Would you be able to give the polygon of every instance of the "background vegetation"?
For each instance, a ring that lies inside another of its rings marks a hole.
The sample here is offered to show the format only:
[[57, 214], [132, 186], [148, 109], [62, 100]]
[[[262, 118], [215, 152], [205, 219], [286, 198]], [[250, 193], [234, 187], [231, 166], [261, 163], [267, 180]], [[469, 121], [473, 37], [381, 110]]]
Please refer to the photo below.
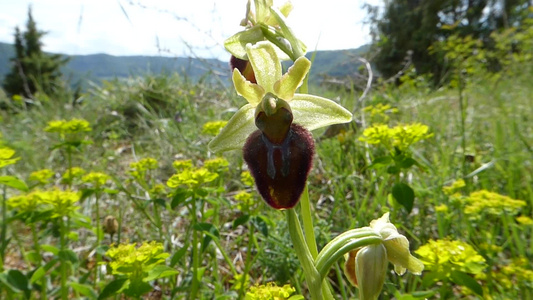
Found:
[[[2, 189], [0, 252], [0, 295], [1, 299], [139, 297], [189, 299], [242, 299], [250, 286], [272, 282], [280, 286], [290, 284], [298, 295], [306, 292], [282, 213], [268, 208], [258, 196], [239, 152], [232, 152], [216, 157], [207, 151], [207, 144], [221, 124], [209, 122], [227, 120], [244, 102], [224, 79], [213, 72], [208, 76], [215, 80], [195, 81], [180, 74], [152, 74], [120, 80], [106, 80], [77, 94], [67, 89], [52, 93], [43, 91], [29, 95], [2, 93], [0, 164]], [[484, 40], [474, 35], [453, 35], [424, 46], [429, 53], [440, 53], [449, 67], [447, 79], [439, 85], [418, 68], [408, 68], [392, 80], [385, 77], [373, 81], [372, 89], [365, 92], [352, 77], [341, 85], [310, 86], [310, 93], [335, 99], [356, 114], [351, 125], [312, 133], [317, 141], [317, 152], [309, 183], [319, 247], [343, 230], [363, 226], [390, 210], [391, 220], [411, 242], [411, 248], [427, 267], [422, 276], [388, 276], [381, 298], [412, 299], [529, 299], [533, 297], [533, 161], [533, 92], [531, 81], [533, 74], [533, 28], [530, 17], [515, 25], [491, 30], [492, 47], [484, 47]], [[328, 277], [338, 299], [353, 299], [358, 295], [342, 274], [342, 261]], [[399, 133], [418, 138], [399, 144], [394, 139]], [[430, 128], [419, 135], [415, 122]], [[497, 60], [500, 67], [495, 70], [492, 61]]]

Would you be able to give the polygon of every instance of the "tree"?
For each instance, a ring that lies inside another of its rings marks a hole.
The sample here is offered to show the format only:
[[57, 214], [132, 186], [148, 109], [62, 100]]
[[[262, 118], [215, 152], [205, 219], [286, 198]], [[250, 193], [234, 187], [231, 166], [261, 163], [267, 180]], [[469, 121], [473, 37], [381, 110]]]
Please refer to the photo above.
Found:
[[380, 73], [385, 77], [391, 77], [404, 68], [406, 56], [410, 52], [410, 60], [418, 74], [428, 74], [432, 75], [436, 83], [439, 82], [446, 67], [443, 53], [430, 53], [429, 47], [438, 41], [444, 41], [448, 36], [456, 35], [463, 37], [470, 36], [475, 39], [481, 39], [486, 47], [490, 47], [491, 43], [490, 35], [493, 31], [510, 26], [519, 26], [527, 17], [528, 7], [533, 5], [529, 0], [508, 0], [504, 1], [488, 0], [386, 0], [382, 12], [377, 7], [367, 6], [369, 12], [373, 41], [373, 47], [377, 50], [373, 61]]
[[27, 98], [32, 98], [37, 91], [50, 95], [56, 94], [62, 85], [61, 76], [61, 68], [69, 60], [60, 55], [44, 53], [41, 48], [42, 44], [41, 39], [46, 33], [37, 29], [36, 23], [32, 16], [31, 7], [28, 10], [28, 20], [26, 24], [26, 32], [22, 33], [18, 27], [15, 28], [15, 52], [16, 56], [10, 60], [12, 65], [11, 70], [5, 77], [2, 85], [7, 94], [12, 95], [21, 95]]

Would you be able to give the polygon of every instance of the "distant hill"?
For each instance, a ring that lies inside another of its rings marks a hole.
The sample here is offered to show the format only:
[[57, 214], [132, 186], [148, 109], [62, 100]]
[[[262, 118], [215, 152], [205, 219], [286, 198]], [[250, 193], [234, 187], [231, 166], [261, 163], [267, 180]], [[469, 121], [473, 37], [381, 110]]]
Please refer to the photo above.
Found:
[[[146, 74], [155, 74], [163, 72], [171, 73], [176, 72], [185, 75], [191, 80], [195, 81], [210, 72], [214, 72], [224, 77], [229, 76], [228, 63], [215, 59], [206, 59], [175, 57], [151, 56], [115, 56], [104, 54], [95, 54], [93, 55], [78, 55], [70, 56], [70, 60], [63, 70], [64, 75], [73, 83], [90, 80], [98, 82], [102, 80], [132, 76], [140, 76]], [[313, 66], [310, 81], [317, 81], [324, 75], [335, 77], [342, 77], [356, 73], [360, 63], [355, 58], [368, 50], [368, 45], [356, 49], [327, 51], [317, 51], [313, 61]], [[10, 71], [10, 60], [15, 54], [13, 44], [0, 43], [0, 81]], [[309, 59], [313, 59], [314, 51], [306, 55]]]

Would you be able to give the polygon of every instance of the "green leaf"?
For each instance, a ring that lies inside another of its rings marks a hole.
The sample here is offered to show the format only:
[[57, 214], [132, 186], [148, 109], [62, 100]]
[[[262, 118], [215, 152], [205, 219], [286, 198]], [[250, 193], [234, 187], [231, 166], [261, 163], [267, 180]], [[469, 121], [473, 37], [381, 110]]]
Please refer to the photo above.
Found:
[[408, 213], [410, 213], [413, 207], [414, 201], [414, 192], [412, 188], [408, 185], [404, 183], [397, 183], [393, 186], [392, 190], [392, 194], [397, 201], [406, 209]]
[[114, 295], [122, 289], [129, 284], [129, 279], [125, 278], [120, 278], [112, 281], [106, 285], [98, 297], [98, 299], [104, 299], [110, 297]]
[[268, 237], [269, 233], [267, 222], [260, 216], [255, 216], [251, 218], [251, 222], [256, 229], [260, 232], [266, 237]]
[[171, 209], [174, 209], [184, 202], [189, 195], [189, 194], [188, 190], [182, 188], [178, 188], [174, 193], [173, 197], [171, 201]]
[[149, 271], [147, 276], [142, 280], [146, 282], [151, 281], [157, 279], [175, 275], [179, 273], [178, 271], [170, 267], [163, 265], [157, 265]]
[[418, 162], [417, 161], [410, 157], [406, 157], [396, 165], [399, 167], [405, 169], [407, 169], [416, 164], [418, 164]]
[[55, 255], [58, 255], [59, 251], [60, 250], [56, 247], [51, 245], [44, 244], [46, 245], [42, 245], [41, 248], [43, 251], [50, 252]]
[[32, 275], [30, 279], [30, 283], [34, 283], [41, 279], [52, 267], [54, 267], [59, 260], [56, 258], [57, 259], [53, 259], [44, 265], [36, 269], [36, 270]]
[[401, 170], [397, 166], [393, 165], [387, 168], [387, 173], [390, 174], [399, 174]]
[[124, 290], [123, 293], [128, 296], [138, 298], [144, 294], [150, 292], [153, 288], [150, 284], [142, 281], [136, 281], [130, 283], [127, 289]]
[[25, 182], [13, 176], [0, 176], [0, 184], [4, 184], [5, 185], [16, 189], [22, 191], [26, 192], [30, 190], [29, 189]]
[[29, 291], [29, 284], [28, 279], [21, 271], [12, 269], [7, 272], [7, 282], [13, 287], [21, 291]]
[[173, 267], [182, 259], [187, 252], [187, 246], [185, 245], [180, 249], [173, 255], [171, 259], [170, 266]]
[[58, 252], [58, 256], [61, 260], [65, 261], [69, 261], [73, 264], [77, 264], [79, 262], [78, 258], [76, 254], [73, 250], [69, 249], [65, 249], [67, 250], [61, 250]]
[[95, 291], [90, 285], [77, 283], [75, 282], [69, 282], [68, 285], [74, 290], [84, 296], [88, 297], [92, 299], [96, 299], [98, 297]]
[[388, 165], [392, 162], [392, 158], [389, 156], [380, 156], [382, 157], [375, 158], [372, 162], [367, 168], [368, 169], [374, 168], [375, 169], [384, 167]]
[[202, 231], [206, 234], [202, 242], [202, 251], [204, 251], [212, 240], [214, 238], [218, 239], [220, 236], [220, 234], [218, 230], [214, 225], [207, 223], [198, 223], [193, 226], [193, 229], [197, 230]]
[[352, 121], [352, 114], [343, 107], [332, 100], [312, 95], [302, 94], [295, 94], [293, 98], [289, 103], [293, 113], [293, 122], [302, 126], [311, 131], [315, 129], [331, 125], [338, 124], [347, 123]]
[[463, 272], [457, 271], [452, 271], [450, 275], [450, 279], [455, 283], [459, 285], [467, 287], [475, 293], [483, 297], [483, 290], [480, 284], [473, 278], [467, 274]]
[[247, 214], [239, 217], [233, 221], [233, 228], [235, 228], [246, 223], [250, 219], [250, 215], [248, 215]]
[[254, 116], [255, 112], [255, 107], [249, 104], [246, 104], [238, 110], [228, 122], [227, 124], [213, 140], [208, 145], [209, 150], [212, 152], [221, 152], [236, 149], [241, 149], [249, 135], [257, 129]]

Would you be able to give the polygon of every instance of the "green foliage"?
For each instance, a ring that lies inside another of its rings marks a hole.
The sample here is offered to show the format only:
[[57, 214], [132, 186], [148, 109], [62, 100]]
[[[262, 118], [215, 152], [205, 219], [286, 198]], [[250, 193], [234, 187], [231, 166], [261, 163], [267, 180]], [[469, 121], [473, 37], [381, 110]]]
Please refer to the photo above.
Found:
[[22, 34], [17, 26], [15, 33], [15, 57], [11, 59], [11, 71], [5, 77], [3, 83], [3, 87], [9, 96], [20, 95], [29, 99], [33, 99], [35, 94], [39, 92], [49, 95], [57, 95], [63, 88], [62, 75], [60, 69], [69, 60], [60, 55], [52, 55], [44, 53], [41, 49], [42, 44], [41, 40], [44, 34], [44, 32], [38, 30], [30, 9], [28, 11], [28, 20], [26, 24], [26, 31]]
[[[502, 6], [498, 2], [484, 1], [450, 1], [446, 0], [432, 1], [414, 1], [397, 0], [386, 2], [384, 10], [380, 11], [377, 7], [367, 5], [372, 26], [373, 46], [377, 51], [373, 60], [379, 72], [386, 77], [391, 77], [403, 69], [407, 62], [412, 62], [418, 75], [431, 74], [435, 83], [446, 81], [446, 74], [449, 68], [457, 67], [448, 65], [448, 60], [455, 55], [447, 51], [451, 50], [458, 53], [466, 54], [462, 49], [472, 48], [468, 41], [479, 41], [478, 47], [492, 51], [497, 40], [493, 34], [511, 26], [515, 27], [528, 26], [530, 4], [527, 0], [505, 1]], [[453, 49], [448, 48], [441, 52], [427, 52], [436, 43], [445, 43], [453, 36], [459, 39], [466, 39], [463, 44], [457, 43]], [[484, 62], [494, 70], [495, 65], [501, 64], [499, 56], [492, 56]], [[513, 51], [513, 46], [508, 44], [504, 51]], [[531, 48], [520, 48], [523, 52]]]

